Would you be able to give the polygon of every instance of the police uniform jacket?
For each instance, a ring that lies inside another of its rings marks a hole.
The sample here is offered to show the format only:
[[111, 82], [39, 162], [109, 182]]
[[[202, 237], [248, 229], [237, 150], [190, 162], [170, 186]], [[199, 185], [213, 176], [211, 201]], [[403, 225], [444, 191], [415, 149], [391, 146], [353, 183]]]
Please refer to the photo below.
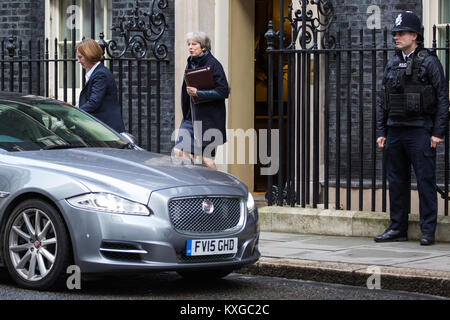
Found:
[[413, 52], [414, 60], [421, 50], [428, 50], [425, 54], [425, 57], [418, 70], [418, 78], [424, 85], [428, 84], [432, 86], [432, 96], [423, 96], [423, 100], [431, 99], [435, 101], [432, 113], [424, 114], [416, 114], [412, 116], [399, 118], [389, 115], [389, 102], [387, 101], [385, 92], [389, 84], [389, 80], [393, 78], [395, 70], [400, 64], [405, 64], [401, 50], [397, 50], [394, 57], [390, 59], [385, 68], [383, 79], [383, 94], [379, 99], [377, 110], [377, 137], [387, 137], [387, 126], [395, 126], [397, 127], [406, 126], [427, 127], [431, 129], [432, 136], [444, 138], [448, 120], [449, 107], [448, 84], [445, 78], [442, 66], [434, 52], [420, 46]]

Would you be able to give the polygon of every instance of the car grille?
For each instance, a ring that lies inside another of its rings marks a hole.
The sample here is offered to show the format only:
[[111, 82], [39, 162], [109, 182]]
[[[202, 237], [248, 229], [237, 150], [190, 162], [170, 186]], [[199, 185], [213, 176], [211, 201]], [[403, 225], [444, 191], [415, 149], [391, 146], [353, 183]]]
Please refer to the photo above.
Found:
[[234, 254], [213, 255], [209, 256], [186, 256], [185, 253], [178, 257], [179, 261], [187, 263], [209, 262], [214, 262], [230, 260], [234, 259], [236, 255]]
[[[241, 202], [239, 198], [211, 197], [200, 197], [198, 198], [191, 198], [173, 199], [169, 201], [169, 214], [171, 222], [176, 230], [180, 232], [195, 233], [214, 233], [232, 230], [241, 226], [243, 222], [241, 208]], [[202, 204], [204, 200], [208, 200], [213, 204], [214, 208], [213, 212], [209, 213], [204, 212], [202, 208]]]

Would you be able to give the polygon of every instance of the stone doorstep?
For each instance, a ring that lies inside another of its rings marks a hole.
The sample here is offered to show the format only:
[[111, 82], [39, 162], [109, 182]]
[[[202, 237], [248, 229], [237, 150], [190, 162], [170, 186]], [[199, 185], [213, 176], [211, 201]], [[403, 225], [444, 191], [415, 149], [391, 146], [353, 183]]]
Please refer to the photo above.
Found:
[[[267, 206], [258, 208], [260, 229], [261, 231], [272, 232], [280, 232], [304, 234], [330, 235], [337, 236], [373, 237], [384, 232], [389, 224], [389, 213], [354, 211], [306, 208], [296, 207], [289, 207]], [[436, 234], [436, 241], [443, 242], [450, 242], [450, 216], [438, 216], [438, 224]], [[411, 240], [420, 240], [421, 234], [419, 220], [419, 215], [410, 213], [409, 218], [408, 238]]]

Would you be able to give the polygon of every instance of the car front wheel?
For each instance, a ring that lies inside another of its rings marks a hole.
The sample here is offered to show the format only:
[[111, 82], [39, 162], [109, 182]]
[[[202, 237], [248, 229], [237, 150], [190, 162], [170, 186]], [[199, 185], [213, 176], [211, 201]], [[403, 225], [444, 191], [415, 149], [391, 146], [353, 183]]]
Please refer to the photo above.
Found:
[[71, 254], [67, 230], [63, 221], [58, 211], [52, 206], [46, 202], [39, 199], [30, 199], [19, 204], [13, 211], [9, 217], [6, 226], [3, 239], [3, 245], [4, 261], [11, 276], [16, 283], [25, 288], [42, 290], [50, 288], [58, 284], [65, 273], [65, 269], [69, 264]]

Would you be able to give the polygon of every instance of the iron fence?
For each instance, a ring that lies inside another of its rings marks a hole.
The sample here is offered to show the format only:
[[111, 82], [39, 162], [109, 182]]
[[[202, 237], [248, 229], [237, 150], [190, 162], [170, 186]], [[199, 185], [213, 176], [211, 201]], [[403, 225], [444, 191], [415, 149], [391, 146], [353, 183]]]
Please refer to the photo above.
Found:
[[[377, 197], [381, 197], [381, 210], [386, 212], [387, 192], [384, 152], [376, 148], [376, 105], [381, 93], [381, 83], [384, 67], [395, 50], [389, 43], [388, 30], [340, 30], [333, 34], [327, 28], [332, 19], [332, 8], [328, 1], [316, 2], [323, 17], [320, 23], [314, 23], [312, 15], [307, 15], [306, 2], [302, 1], [302, 7], [292, 15], [292, 6], [286, 18], [281, 8], [280, 30], [276, 33], [271, 22], [266, 36], [268, 43], [268, 118], [269, 142], [272, 130], [279, 130], [278, 146], [267, 145], [271, 155], [279, 157], [280, 169], [276, 175], [268, 176], [266, 198], [269, 205], [311, 206], [315, 208], [322, 204], [327, 210], [331, 204], [337, 209], [362, 210], [370, 203], [369, 211], [376, 211]], [[439, 146], [437, 154], [438, 169], [437, 174], [438, 190], [442, 196], [444, 215], [448, 215], [449, 169], [449, 131], [447, 130], [444, 143]], [[450, 58], [449, 29], [448, 24], [445, 29], [445, 41], [438, 47], [436, 26], [433, 30], [432, 49], [436, 51], [443, 65], [447, 82], [450, 74], [449, 65]], [[282, 27], [286, 20], [292, 25], [292, 41], [288, 44]], [[357, 204], [352, 206], [352, 190], [356, 190]], [[414, 188], [414, 172], [411, 179]], [[341, 196], [345, 190], [345, 200]], [[368, 196], [366, 190], [371, 190]]]
[[[115, 39], [105, 41], [103, 33], [99, 33], [98, 42], [104, 51], [103, 62], [111, 71], [116, 79], [119, 102], [122, 107], [122, 115], [127, 131], [135, 136], [139, 145], [150, 151], [161, 152], [161, 129], [162, 79], [163, 67], [169, 63], [167, 46], [160, 41], [167, 27], [162, 10], [168, 6], [167, 1], [153, 0], [145, 10], [141, 9], [137, 0], [131, 15], [118, 17], [118, 23], [110, 28], [120, 35]], [[77, 43], [77, 30], [73, 27], [70, 40], [42, 39], [23, 41], [14, 36], [1, 40], [0, 65], [0, 90], [5, 91], [25, 93], [53, 98], [76, 105], [79, 93], [85, 84], [85, 71], [79, 67], [74, 49]], [[95, 39], [95, 4], [91, 0], [91, 38]], [[73, 7], [77, 1], [72, 1]]]

